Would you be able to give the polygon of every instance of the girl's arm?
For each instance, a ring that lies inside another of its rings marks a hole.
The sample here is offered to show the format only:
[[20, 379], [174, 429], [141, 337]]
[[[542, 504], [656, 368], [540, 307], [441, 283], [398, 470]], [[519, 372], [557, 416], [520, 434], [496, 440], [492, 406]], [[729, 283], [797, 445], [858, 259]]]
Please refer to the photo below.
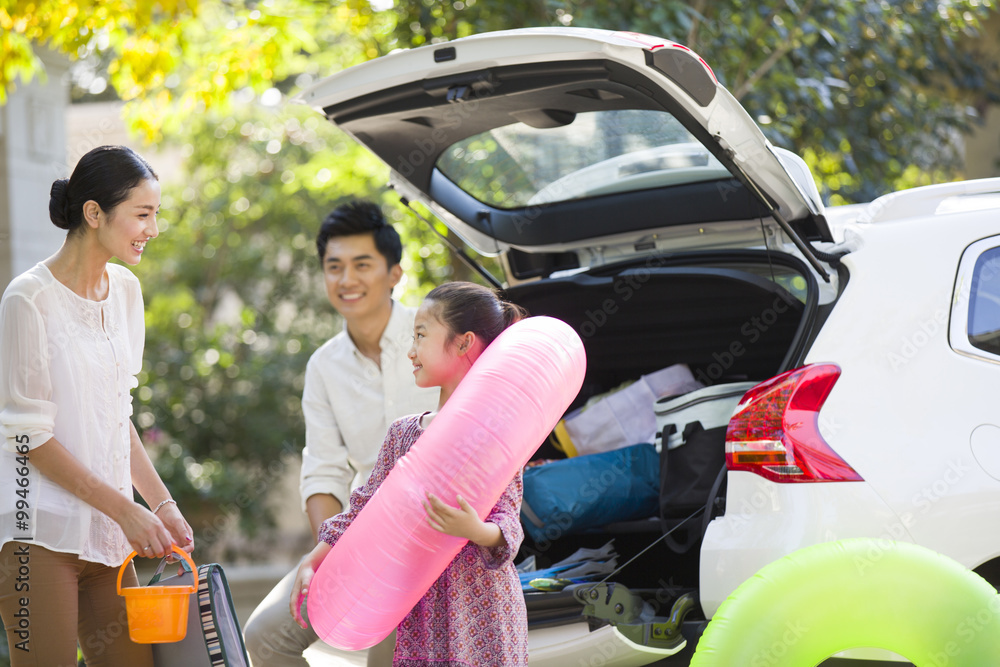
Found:
[[523, 492], [523, 482], [522, 471], [519, 470], [487, 517], [486, 521], [497, 525], [504, 536], [506, 542], [500, 546], [484, 550], [484, 557], [487, 567], [498, 568], [509, 562], [513, 563], [524, 537], [523, 528], [520, 519], [520, 514]]
[[[28, 459], [41, 473], [85, 502], [112, 519], [121, 526], [132, 548], [140, 555], [162, 557], [171, 551], [171, 536], [157, 516], [99, 478], [76, 458], [54, 437], [28, 452]], [[148, 546], [152, 547], [150, 551], [144, 550]]]
[[298, 625], [304, 629], [308, 629], [308, 625], [301, 615], [301, 608], [308, 591], [311, 580], [322, 562], [333, 547], [321, 540], [312, 551], [304, 557], [300, 563], [292, 589], [291, 597], [289, 602], [291, 615]]
[[450, 506], [443, 502], [434, 494], [428, 493], [423, 504], [427, 513], [428, 524], [437, 531], [453, 536], [464, 538], [480, 546], [487, 548], [505, 546], [507, 542], [500, 528], [496, 523], [480, 520], [474, 508], [461, 496], [456, 496], [458, 508]]
[[[194, 548], [192, 529], [182, 515], [176, 503], [171, 502], [160, 505], [162, 501], [170, 499], [170, 495], [155, 469], [141, 441], [134, 424], [130, 421], [130, 468], [133, 485], [151, 509], [159, 507], [155, 514], [169, 532], [173, 542], [188, 553], [192, 553]], [[170, 551], [170, 544], [166, 544], [166, 549]]]

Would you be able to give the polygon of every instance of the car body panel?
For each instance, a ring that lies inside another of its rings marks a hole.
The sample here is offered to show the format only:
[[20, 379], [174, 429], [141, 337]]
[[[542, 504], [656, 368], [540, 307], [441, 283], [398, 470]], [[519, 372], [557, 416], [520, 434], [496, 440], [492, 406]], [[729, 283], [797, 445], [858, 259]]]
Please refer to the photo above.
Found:
[[[996, 221], [977, 213], [955, 213], [865, 226], [862, 246], [843, 260], [852, 277], [805, 361], [835, 360], [843, 370], [820, 415], [832, 425], [824, 433], [833, 448], [848, 461], [900, 517], [913, 517], [909, 529], [915, 541], [973, 567], [996, 555], [995, 539], [981, 531], [969, 530], [969, 526], [986, 525], [1000, 512], [1000, 481], [988, 475], [974, 459], [969, 441], [979, 426], [1000, 423], [993, 394], [997, 376], [995, 363], [963, 357], [950, 347], [947, 334], [954, 298], [955, 277], [964, 252], [972, 240], [996, 234]], [[933, 244], [909, 244], [901, 248], [904, 224], [906, 236], [935, 239]], [[914, 415], [912, 406], [925, 406], [926, 413]]]
[[725, 514], [712, 520], [705, 535], [701, 550], [700, 600], [706, 617], [710, 619], [722, 602], [744, 581], [768, 564], [804, 546], [849, 537], [868, 537], [911, 541], [907, 528], [866, 482], [827, 484], [778, 484], [748, 472], [732, 471], [728, 473], [727, 505]]

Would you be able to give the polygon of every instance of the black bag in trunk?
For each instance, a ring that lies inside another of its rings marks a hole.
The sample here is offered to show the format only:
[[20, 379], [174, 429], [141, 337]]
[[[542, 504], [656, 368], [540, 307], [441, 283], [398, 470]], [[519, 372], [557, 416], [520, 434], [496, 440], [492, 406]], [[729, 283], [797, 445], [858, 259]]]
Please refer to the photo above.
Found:
[[660, 514], [663, 519], [683, 518], [706, 504], [715, 481], [725, 464], [725, 438], [728, 422], [744, 393], [756, 384], [752, 381], [714, 385], [679, 396], [663, 398], [656, 401], [654, 408], [657, 419], [657, 440], [661, 447], [660, 462]]
[[725, 445], [726, 425], [705, 430], [700, 423], [694, 423], [688, 430], [684, 445], [661, 452], [660, 473], [660, 513], [662, 518], [669, 519], [686, 517], [706, 504], [712, 487], [720, 470], [725, 466]]

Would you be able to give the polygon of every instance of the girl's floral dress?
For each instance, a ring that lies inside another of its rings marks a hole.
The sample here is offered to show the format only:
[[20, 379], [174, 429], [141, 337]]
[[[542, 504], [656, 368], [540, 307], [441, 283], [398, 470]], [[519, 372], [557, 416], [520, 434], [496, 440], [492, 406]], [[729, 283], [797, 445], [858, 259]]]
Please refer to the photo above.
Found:
[[[499, 526], [506, 540], [506, 546], [487, 548], [468, 542], [434, 584], [398, 626], [393, 667], [525, 667], [528, 663], [526, 610], [520, 583], [513, 562], [524, 536], [519, 518], [523, 487], [520, 471], [508, 486], [485, 520]], [[369, 480], [351, 494], [349, 510], [324, 522], [319, 533], [320, 538], [333, 546], [388, 475], [397, 460], [405, 454], [424, 430], [420, 424], [422, 415], [413, 415], [396, 420], [390, 427]]]

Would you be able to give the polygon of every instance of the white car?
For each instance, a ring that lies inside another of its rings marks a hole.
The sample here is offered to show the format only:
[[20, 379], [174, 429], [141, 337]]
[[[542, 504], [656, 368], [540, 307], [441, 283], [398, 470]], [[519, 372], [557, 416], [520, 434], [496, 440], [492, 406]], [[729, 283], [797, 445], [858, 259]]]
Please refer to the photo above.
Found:
[[[597, 546], [613, 535], [622, 561], [640, 556], [599, 587], [600, 600], [579, 599], [573, 590], [528, 596], [532, 666], [686, 664], [701, 631], [728, 595], [762, 567], [805, 546], [850, 537], [884, 538], [923, 544], [1000, 583], [1000, 419], [996, 394], [1000, 349], [1000, 179], [945, 184], [891, 194], [864, 206], [825, 208], [803, 160], [772, 145], [699, 56], [668, 40], [630, 33], [582, 29], [538, 28], [491, 33], [395, 53], [334, 74], [299, 96], [379, 156], [392, 170], [392, 184], [405, 201], [421, 200], [471, 247], [502, 259], [505, 293], [535, 314], [555, 315], [573, 325], [587, 344], [588, 371], [579, 402], [670, 364], [685, 363], [704, 384], [759, 381], [735, 410], [725, 445], [726, 469], [705, 499], [703, 515], [672, 532], [673, 549], [657, 537], [681, 523], [680, 513], [614, 525], [525, 547], [554, 560], [580, 546]], [[886, 651], [853, 650], [840, 659], [902, 660]]]

